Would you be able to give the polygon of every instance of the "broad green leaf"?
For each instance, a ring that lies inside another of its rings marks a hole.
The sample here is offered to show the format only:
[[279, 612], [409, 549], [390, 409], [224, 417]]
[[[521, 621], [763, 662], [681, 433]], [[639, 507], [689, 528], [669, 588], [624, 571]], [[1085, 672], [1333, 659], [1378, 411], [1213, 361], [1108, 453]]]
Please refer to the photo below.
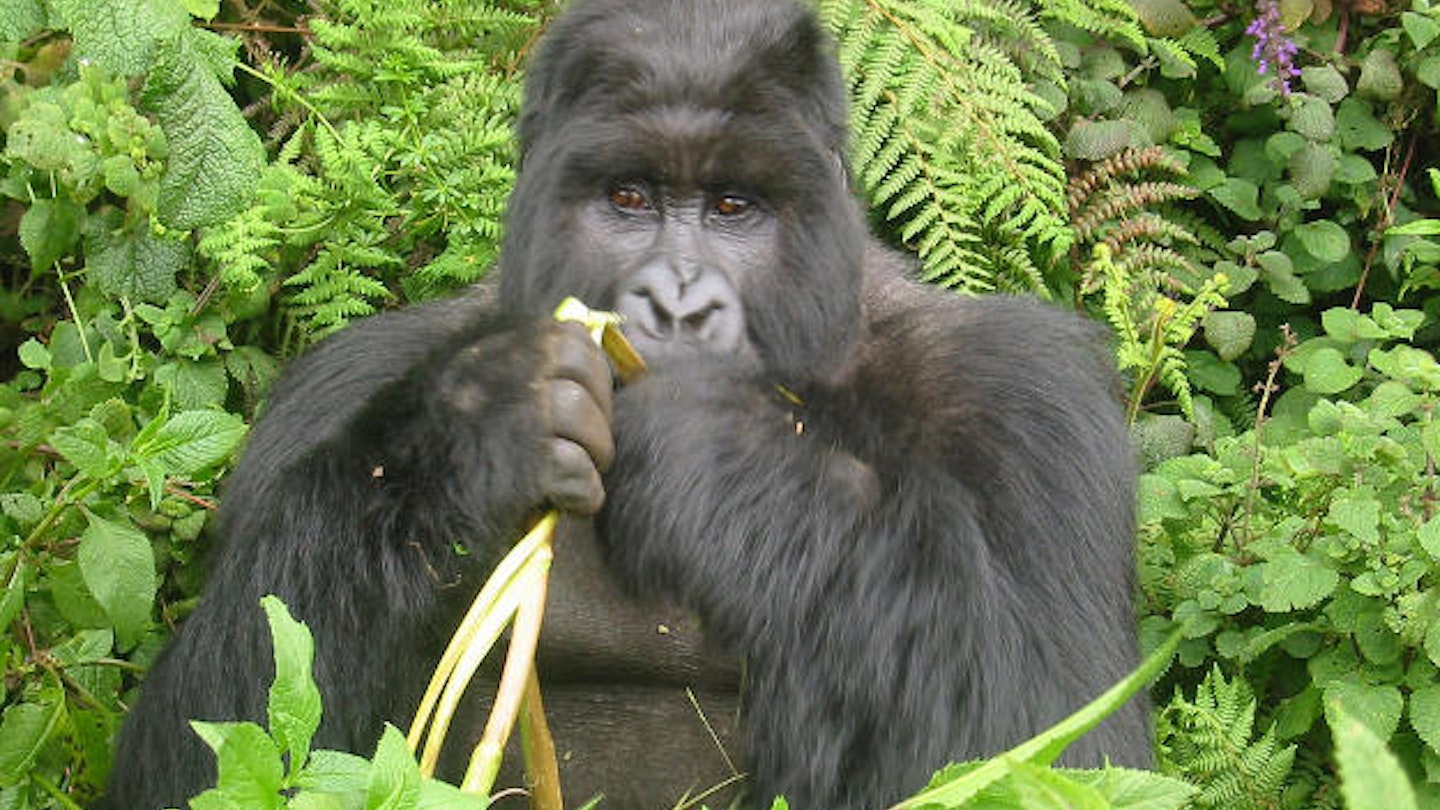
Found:
[[226, 800], [247, 810], [278, 810], [284, 806], [282, 793], [284, 768], [280, 752], [269, 736], [258, 725], [248, 722], [210, 722], [192, 721], [191, 726], [216, 753], [218, 774], [216, 788]]
[[1440, 561], [1440, 517], [1432, 517], [1419, 527], [1417, 534], [1419, 541], [1426, 552], [1436, 561]]
[[408, 750], [403, 733], [387, 723], [375, 755], [366, 794], [365, 810], [402, 810], [413, 806], [420, 794], [421, 775], [418, 766]]
[[17, 43], [44, 28], [48, 24], [45, 6], [41, 0], [5, 0], [0, 6], [0, 43]]
[[1440, 391], [1440, 365], [1430, 353], [1408, 345], [1397, 345], [1387, 349], [1372, 349], [1368, 355], [1367, 360], [1376, 370], [1387, 376], [1425, 390]]
[[1253, 221], [1263, 218], [1263, 212], [1258, 205], [1259, 189], [1253, 182], [1236, 177], [1228, 177], [1224, 183], [1208, 190], [1209, 195], [1223, 206], [1244, 219]]
[[1383, 48], [1375, 48], [1364, 57], [1361, 64], [1361, 72], [1356, 84], [1356, 92], [1360, 95], [1384, 101], [1391, 101], [1398, 97], [1405, 85], [1394, 55], [1390, 51]]
[[357, 755], [329, 750], [319, 750], [312, 753], [310, 759], [296, 781], [298, 786], [304, 789], [337, 793], [362, 793], [366, 791], [371, 767], [369, 761]]
[[173, 476], [190, 476], [216, 466], [229, 459], [246, 432], [245, 422], [238, 415], [217, 411], [196, 411], [183, 411], [163, 421], [160, 427], [152, 433], [148, 433], [143, 441], [137, 438], [132, 450], [134, 457], [157, 460]]
[[1203, 324], [1205, 340], [1216, 352], [1222, 360], [1230, 361], [1244, 353], [1252, 344], [1256, 331], [1256, 321], [1250, 313], [1215, 310], [1204, 316]]
[[1065, 774], [1041, 767], [1023, 764], [1015, 768], [1011, 775], [1011, 786], [1014, 790], [1020, 807], [1036, 810], [1109, 810], [1109, 805], [1104, 798], [1093, 786], [1070, 779]]
[[141, 225], [129, 231], [112, 232], [109, 228], [96, 228], [86, 241], [86, 267], [90, 278], [104, 294], [117, 298], [125, 297], [137, 301], [164, 302], [176, 289], [175, 277], [190, 268], [193, 259], [190, 244], [178, 238], [154, 235], [147, 226]]
[[1347, 810], [1418, 810], [1416, 798], [1406, 772], [1394, 755], [1387, 748], [1385, 742], [1389, 735], [1378, 735], [1370, 724], [1342, 709], [1332, 710], [1327, 699], [1327, 717], [1335, 744], [1335, 756], [1341, 781], [1341, 790]]
[[188, 409], [203, 409], [222, 406], [228, 391], [228, 382], [224, 366], [220, 361], [211, 359], [197, 361], [181, 358], [171, 362], [164, 363], [155, 370], [153, 377], [155, 381], [164, 387], [177, 407]]
[[9, 627], [11, 622], [18, 616], [24, 604], [27, 584], [34, 576], [31, 564], [23, 558], [16, 561], [15, 557], [18, 552], [9, 552], [0, 556], [0, 568], [13, 565], [9, 579], [4, 584], [3, 591], [0, 591], [0, 627]]
[[260, 140], [244, 119], [232, 99], [210, 70], [197, 70], [198, 55], [188, 36], [167, 38], [158, 52], [156, 63], [149, 76], [143, 94], [144, 105], [158, 117], [170, 148], [170, 158], [159, 189], [158, 216], [169, 228], [188, 229], [220, 222], [244, 209], [264, 166], [264, 153]]
[[1397, 728], [1404, 704], [1404, 700], [1398, 688], [1388, 685], [1371, 685], [1352, 678], [1334, 681], [1325, 687], [1324, 706], [1327, 722], [1332, 730], [1342, 727], [1343, 717], [1352, 718], [1362, 723], [1381, 740], [1388, 740]]
[[105, 519], [87, 511], [88, 527], [82, 536], [77, 555], [77, 560], [87, 588], [104, 610], [114, 627], [120, 647], [128, 649], [138, 640], [148, 624], [157, 587], [153, 550], [149, 539], [134, 527]]
[[187, 11], [193, 16], [205, 20], [210, 20], [219, 12], [219, 0], [182, 0]]
[[1440, 235], [1440, 219], [1418, 219], [1401, 225], [1388, 228], [1384, 231], [1385, 236], [1433, 236]]
[[1274, 613], [1281, 613], [1313, 607], [1332, 594], [1339, 583], [1339, 575], [1333, 568], [1293, 549], [1286, 548], [1273, 555], [1261, 565], [1261, 588], [1260, 601], [1265, 610]]
[[51, 0], [51, 7], [70, 29], [75, 41], [76, 55], [90, 59], [112, 73], [128, 76], [140, 74], [148, 68], [157, 43], [161, 39], [186, 31], [190, 25], [190, 17], [179, 3], [167, 0]]
[[31, 260], [32, 269], [39, 272], [48, 270], [63, 257], [73, 252], [79, 241], [84, 210], [72, 201], [63, 198], [53, 199], [38, 199], [32, 202], [20, 221], [18, 230], [21, 243]]
[[1401, 15], [1401, 24], [1417, 51], [1422, 50], [1438, 36], [1440, 36], [1440, 24], [1430, 17], [1419, 13], [1407, 11]]
[[1367, 544], [1376, 544], [1380, 541], [1379, 528], [1380, 504], [1374, 497], [1343, 495], [1332, 499], [1326, 518], [1326, 523], [1342, 530]]
[[49, 349], [33, 337], [24, 341], [18, 348], [18, 357], [23, 365], [30, 369], [44, 370], [50, 368], [52, 360]]
[[272, 634], [275, 665], [275, 677], [269, 690], [268, 709], [269, 728], [279, 749], [290, 757], [290, 762], [305, 762], [310, 744], [321, 718], [321, 695], [313, 679], [311, 670], [314, 653], [313, 639], [307, 625], [294, 620], [282, 602], [272, 594], [261, 599]]
[[1440, 685], [1432, 685], [1416, 689], [1410, 696], [1408, 702], [1408, 713], [1411, 726], [1428, 746], [1435, 752], [1440, 752]]
[[18, 785], [25, 781], [36, 758], [55, 732], [65, 712], [65, 702], [55, 690], [45, 689], [39, 702], [16, 703], [6, 708], [0, 724], [0, 787]]
[[71, 425], [59, 428], [50, 436], [50, 444], [81, 472], [94, 479], [103, 481], [118, 471], [123, 459], [123, 450], [110, 439], [104, 427], [89, 417], [83, 418]]
[[1337, 137], [1343, 149], [1350, 151], [1358, 149], [1367, 150], [1378, 150], [1390, 145], [1394, 138], [1394, 133], [1374, 116], [1373, 110], [1369, 102], [1352, 96], [1342, 100], [1336, 111], [1336, 127]]
[[1363, 369], [1349, 364], [1339, 350], [1331, 347], [1316, 349], [1306, 360], [1303, 369], [1305, 389], [1314, 393], [1324, 395], [1338, 393], [1347, 390], [1359, 382], [1363, 374]]
[[1316, 220], [1296, 227], [1295, 234], [1307, 252], [1316, 258], [1326, 262], [1340, 262], [1352, 249], [1350, 237], [1343, 227], [1331, 220]]
[[1065, 771], [1064, 773], [1075, 781], [1092, 785], [1106, 800], [1111, 810], [1177, 810], [1188, 805], [1190, 798], [1199, 792], [1197, 788], [1179, 779], [1148, 771], [1126, 768], [1108, 767], [1103, 769]]

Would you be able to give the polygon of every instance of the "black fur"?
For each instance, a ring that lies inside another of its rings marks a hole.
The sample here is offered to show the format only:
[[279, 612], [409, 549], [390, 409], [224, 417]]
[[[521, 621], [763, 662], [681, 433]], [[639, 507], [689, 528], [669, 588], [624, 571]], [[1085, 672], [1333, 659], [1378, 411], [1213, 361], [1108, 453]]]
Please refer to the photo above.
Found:
[[[565, 507], [540, 663], [572, 803], [605, 789], [608, 807], [653, 810], [724, 780], [727, 771], [685, 690], [731, 753], [747, 756], [752, 804], [784, 792], [802, 810], [883, 807], [918, 789], [945, 762], [996, 753], [1055, 722], [1104, 690], [1136, 664], [1131, 597], [1133, 469], [1110, 372], [1093, 330], [1073, 317], [1024, 299], [967, 299], [906, 281], [904, 262], [869, 239], [843, 169], [845, 92], [825, 35], [803, 5], [765, 0], [586, 0], [557, 21], [532, 66], [520, 129], [524, 163], [512, 200], [497, 303], [485, 292], [372, 318], [325, 342], [288, 370], [225, 493], [222, 548], [200, 606], [151, 673], [122, 736], [107, 807], [176, 806], [214, 777], [210, 755], [184, 726], [185, 719], [260, 719], [272, 664], [258, 598], [276, 592], [314, 631], [325, 716], [317, 743], [368, 753], [384, 719], [406, 725], [443, 642], [491, 563], [542, 508]], [[625, 312], [654, 375], [613, 392], [601, 357], [576, 328], [553, 325], [548, 312], [566, 294]], [[1071, 749], [1071, 763], [1150, 763], [1145, 706], [1135, 701]]]

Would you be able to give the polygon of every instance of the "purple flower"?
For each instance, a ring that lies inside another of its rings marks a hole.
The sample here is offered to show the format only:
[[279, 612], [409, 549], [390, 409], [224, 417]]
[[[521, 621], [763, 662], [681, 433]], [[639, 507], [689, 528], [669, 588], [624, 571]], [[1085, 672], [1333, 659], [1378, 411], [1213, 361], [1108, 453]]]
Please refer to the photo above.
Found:
[[1252, 60], [1256, 61], [1259, 74], [1270, 74], [1273, 66], [1272, 80], [1282, 96], [1290, 93], [1290, 80], [1301, 74], [1293, 63], [1299, 51], [1298, 45], [1287, 36], [1282, 21], [1278, 0], [1259, 0], [1256, 6], [1258, 14], [1246, 28], [1245, 33], [1256, 38], [1256, 43], [1252, 52]]

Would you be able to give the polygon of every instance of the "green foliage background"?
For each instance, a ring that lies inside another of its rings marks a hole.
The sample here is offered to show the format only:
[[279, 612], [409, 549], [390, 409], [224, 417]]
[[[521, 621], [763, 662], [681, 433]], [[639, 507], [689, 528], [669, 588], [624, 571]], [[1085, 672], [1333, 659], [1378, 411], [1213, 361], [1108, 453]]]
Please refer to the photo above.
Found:
[[[1440, 518], [1435, 517], [1440, 383], [1440, 164], [1435, 100], [1440, 83], [1440, 9], [1423, 0], [815, 0], [836, 36], [854, 99], [853, 164], [878, 234], [917, 253], [921, 275], [963, 294], [1027, 290], [1110, 324], [1141, 462], [1140, 619], [1147, 650], [1179, 631], [1179, 659], [1155, 688], [1158, 769], [1195, 787], [1165, 804], [1223, 808], [1440, 807]], [[5, 688], [0, 730], [0, 808], [73, 807], [93, 799], [106, 779], [112, 736], [148, 664], [194, 603], [221, 480], [282, 363], [321, 336], [375, 310], [443, 293], [480, 278], [495, 260], [514, 155], [511, 134], [524, 56], [557, 4], [524, 0], [0, 0], [0, 275], [0, 652]], [[978, 800], [1005, 806], [1127, 806], [1123, 788], [1078, 787], [1040, 770]], [[1296, 75], [1258, 72], [1253, 22], [1269, 12], [1265, 37], [1294, 42]]]

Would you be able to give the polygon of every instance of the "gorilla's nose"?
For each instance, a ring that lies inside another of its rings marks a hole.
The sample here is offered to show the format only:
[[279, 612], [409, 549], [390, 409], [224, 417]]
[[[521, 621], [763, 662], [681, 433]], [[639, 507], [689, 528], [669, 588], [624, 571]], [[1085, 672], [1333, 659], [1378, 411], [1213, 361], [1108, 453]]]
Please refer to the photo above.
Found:
[[743, 317], [738, 296], [722, 274], [712, 271], [699, 271], [689, 281], [661, 264], [650, 264], [632, 278], [617, 302], [617, 311], [626, 318], [626, 333], [666, 351], [682, 347], [710, 351], [729, 351], [738, 348], [743, 332]]

